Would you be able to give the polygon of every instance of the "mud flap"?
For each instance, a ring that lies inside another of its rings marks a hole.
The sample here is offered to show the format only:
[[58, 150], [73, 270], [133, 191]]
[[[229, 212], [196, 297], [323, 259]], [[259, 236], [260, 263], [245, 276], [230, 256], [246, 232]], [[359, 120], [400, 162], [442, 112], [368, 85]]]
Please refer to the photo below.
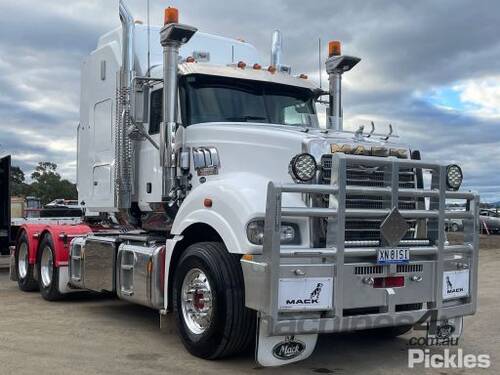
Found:
[[59, 293], [64, 294], [79, 292], [82, 290], [78, 289], [73, 289], [69, 287], [69, 267], [67, 266], [61, 266], [58, 268], [59, 274], [59, 278], [58, 289]]
[[309, 357], [314, 350], [316, 345], [318, 334], [311, 334], [288, 336], [268, 336], [265, 327], [261, 322], [261, 317], [258, 321], [256, 347], [256, 361], [259, 365], [267, 367], [274, 366], [279, 366], [303, 360]]
[[10, 254], [10, 262], [9, 273], [9, 277], [11, 281], [18, 281], [18, 277], [16, 268], [15, 259], [15, 253], [14, 249], [11, 249]]

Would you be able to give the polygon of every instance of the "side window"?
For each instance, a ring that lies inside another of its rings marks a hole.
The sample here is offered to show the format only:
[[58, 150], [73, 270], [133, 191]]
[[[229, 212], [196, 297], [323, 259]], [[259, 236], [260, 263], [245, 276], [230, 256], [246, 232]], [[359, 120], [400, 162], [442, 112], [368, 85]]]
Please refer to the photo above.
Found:
[[159, 89], [152, 92], [150, 96], [150, 104], [151, 106], [150, 110], [149, 133], [151, 135], [158, 134], [160, 129], [160, 124], [162, 120], [163, 111], [162, 110], [162, 105], [163, 89]]
[[288, 125], [295, 125], [316, 126], [316, 121], [315, 123], [316, 116], [311, 114], [309, 107], [305, 104], [293, 104], [295, 105], [288, 106], [283, 108], [283, 124]]

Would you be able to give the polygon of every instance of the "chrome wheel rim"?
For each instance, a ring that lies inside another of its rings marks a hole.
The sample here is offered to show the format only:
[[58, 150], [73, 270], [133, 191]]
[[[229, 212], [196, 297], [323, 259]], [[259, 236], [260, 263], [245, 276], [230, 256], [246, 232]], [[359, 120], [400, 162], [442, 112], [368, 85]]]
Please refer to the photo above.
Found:
[[213, 311], [213, 301], [211, 287], [207, 277], [204, 272], [197, 268], [193, 268], [185, 276], [182, 284], [181, 295], [181, 305], [184, 321], [188, 329], [195, 334], [203, 334], [208, 328], [212, 319]]
[[26, 277], [28, 273], [28, 248], [27, 243], [23, 242], [20, 246], [19, 248], [18, 259], [18, 274], [21, 279], [27, 278]]
[[53, 269], [53, 259], [52, 252], [50, 248], [51, 247], [46, 246], [43, 250], [41, 260], [41, 276], [42, 286], [47, 287], [51, 285]]

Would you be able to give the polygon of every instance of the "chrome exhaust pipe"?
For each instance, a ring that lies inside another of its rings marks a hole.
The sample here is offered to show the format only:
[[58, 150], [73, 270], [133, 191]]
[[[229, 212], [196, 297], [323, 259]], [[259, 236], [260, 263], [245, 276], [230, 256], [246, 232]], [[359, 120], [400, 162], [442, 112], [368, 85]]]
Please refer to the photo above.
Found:
[[178, 76], [178, 70], [179, 50], [182, 45], [188, 42], [197, 30], [196, 28], [190, 26], [179, 24], [176, 19], [175, 22], [167, 22], [160, 32], [160, 39], [163, 50], [163, 78], [164, 82], [163, 103], [163, 121], [160, 128], [160, 164], [163, 168], [164, 172], [162, 193], [163, 199], [172, 203], [176, 200], [176, 192], [177, 184], [176, 175], [175, 134], [177, 126]]
[[278, 71], [281, 64], [282, 48], [282, 35], [280, 30], [275, 30], [272, 35], [271, 57], [271, 66], [277, 67]]
[[134, 74], [134, 23], [133, 16], [123, 0], [119, 1], [119, 14], [122, 27], [122, 65], [119, 80], [117, 87], [115, 131], [115, 166], [114, 170], [115, 190], [115, 207], [122, 211], [131, 207], [132, 185], [132, 147], [130, 139], [127, 132], [131, 124], [131, 99], [132, 81]]

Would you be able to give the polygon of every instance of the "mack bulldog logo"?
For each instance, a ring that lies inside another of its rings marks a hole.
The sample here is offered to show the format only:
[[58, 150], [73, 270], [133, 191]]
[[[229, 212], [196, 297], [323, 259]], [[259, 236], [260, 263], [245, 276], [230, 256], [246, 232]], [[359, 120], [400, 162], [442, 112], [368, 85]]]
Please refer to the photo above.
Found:
[[303, 353], [306, 347], [302, 341], [296, 340], [294, 336], [286, 336], [285, 340], [275, 345], [272, 350], [272, 353], [275, 358], [282, 360], [289, 360], [294, 358], [298, 356]]
[[287, 299], [286, 302], [287, 305], [306, 304], [319, 304], [319, 299], [320, 295], [323, 285], [323, 283], [317, 283], [316, 287], [314, 289], [310, 294], [310, 298], [299, 299]]
[[454, 288], [452, 283], [449, 277], [450, 276], [446, 276], [447, 292], [448, 294], [459, 293], [463, 292], [464, 290], [464, 288]]
[[322, 283], [318, 283], [316, 287], [313, 291], [310, 296], [311, 300], [312, 301], [317, 303], [319, 300], [319, 298], [323, 285]]

